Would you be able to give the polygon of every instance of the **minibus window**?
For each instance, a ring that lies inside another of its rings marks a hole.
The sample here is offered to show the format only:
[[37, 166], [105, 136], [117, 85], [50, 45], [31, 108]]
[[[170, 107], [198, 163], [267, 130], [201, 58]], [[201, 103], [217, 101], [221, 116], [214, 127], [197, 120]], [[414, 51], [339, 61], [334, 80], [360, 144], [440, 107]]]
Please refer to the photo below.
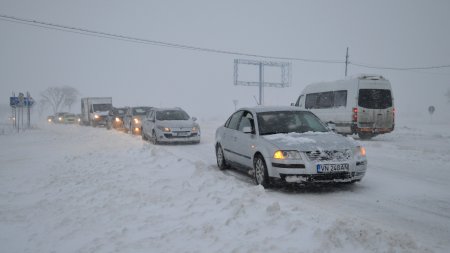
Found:
[[319, 98], [319, 108], [329, 108], [333, 107], [333, 92], [321, 92]]
[[319, 108], [317, 101], [318, 102], [319, 93], [313, 93], [311, 94], [307, 94], [306, 96], [305, 107], [306, 109]]
[[345, 90], [341, 90], [339, 91], [335, 91], [334, 94], [334, 107], [346, 107], [347, 101], [347, 91]]
[[358, 105], [361, 107], [371, 109], [385, 109], [391, 107], [392, 107], [392, 102], [391, 91], [386, 89], [360, 89], [359, 92]]

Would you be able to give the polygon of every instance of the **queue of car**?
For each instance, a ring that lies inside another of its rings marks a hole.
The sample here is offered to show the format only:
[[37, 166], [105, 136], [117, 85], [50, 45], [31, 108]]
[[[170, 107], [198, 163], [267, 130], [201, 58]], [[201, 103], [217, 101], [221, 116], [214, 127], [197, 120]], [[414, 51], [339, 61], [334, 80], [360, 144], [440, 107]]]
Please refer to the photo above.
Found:
[[[217, 164], [220, 170], [231, 168], [241, 170], [252, 176], [256, 184], [268, 187], [278, 183], [294, 183], [299, 184], [322, 183], [352, 183], [360, 181], [364, 176], [367, 169], [367, 160], [364, 147], [354, 140], [334, 132], [332, 126], [324, 123], [313, 113], [294, 106], [284, 107], [258, 106], [239, 109], [230, 116], [225, 123], [216, 130], [214, 146]], [[137, 107], [111, 108], [107, 116], [106, 123], [106, 129], [114, 129], [135, 135], [141, 135], [144, 141], [149, 141], [155, 145], [166, 143], [200, 143], [201, 137], [201, 130], [196, 118], [191, 116], [185, 111], [179, 107], [169, 108], [161, 108], [142, 106]], [[49, 122], [70, 124], [76, 121], [76, 115], [67, 113], [59, 113], [54, 116], [49, 117]]]

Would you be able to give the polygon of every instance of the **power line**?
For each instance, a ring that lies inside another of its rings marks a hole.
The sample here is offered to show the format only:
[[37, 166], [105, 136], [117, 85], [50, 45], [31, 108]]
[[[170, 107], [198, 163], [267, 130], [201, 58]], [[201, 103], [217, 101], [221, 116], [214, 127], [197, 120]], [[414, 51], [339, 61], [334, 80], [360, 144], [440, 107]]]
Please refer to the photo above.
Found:
[[211, 53], [260, 58], [282, 60], [308, 62], [334, 64], [343, 64], [366, 68], [386, 70], [407, 71], [427, 70], [434, 69], [450, 68], [450, 64], [431, 66], [409, 67], [394, 67], [378, 66], [362, 63], [349, 62], [347, 58], [346, 61], [304, 58], [292, 57], [272, 56], [255, 54], [233, 51], [199, 47], [176, 43], [153, 40], [129, 36], [92, 30], [88, 29], [57, 24], [35, 20], [33, 20], [0, 14], [0, 20], [10, 22], [33, 26], [48, 29], [79, 34], [89, 36], [104, 38], [123, 41], [165, 47], [204, 52]]
[[351, 62], [348, 64], [360, 67], [375, 69], [392, 70], [404, 71], [421, 70], [439, 69], [446, 68], [450, 68], [450, 64], [448, 65], [427, 66], [423, 67], [391, 67], [375, 66], [367, 64], [357, 63]]
[[193, 46], [175, 43], [153, 40], [110, 33], [97, 31], [76, 27], [67, 26], [35, 20], [31, 20], [17, 17], [0, 14], [0, 20], [18, 23], [28, 25], [49, 29], [86, 35], [117, 40], [154, 45], [159, 46], [174, 48], [212, 53], [233, 55], [259, 58], [283, 60], [296, 61], [320, 63], [339, 64], [343, 63], [343, 61], [334, 60], [314, 59], [290, 57], [271, 56], [265, 55], [253, 54], [234, 51], [223, 50]]

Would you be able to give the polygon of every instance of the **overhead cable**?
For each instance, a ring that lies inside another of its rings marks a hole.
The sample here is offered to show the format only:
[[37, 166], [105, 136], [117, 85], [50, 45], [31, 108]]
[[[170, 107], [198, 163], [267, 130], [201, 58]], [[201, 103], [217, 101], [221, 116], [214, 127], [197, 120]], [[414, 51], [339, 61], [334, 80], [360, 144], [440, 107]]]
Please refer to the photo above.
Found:
[[[92, 30], [88, 29], [57, 24], [35, 20], [33, 20], [0, 14], [0, 20], [34, 26], [49, 29], [80, 34], [90, 36], [105, 38], [130, 42], [173, 48], [177, 48], [187, 50], [200, 51], [210, 53], [233, 55], [269, 59], [295, 61], [319, 63], [338, 64], [342, 64], [346, 61], [319, 59], [315, 59], [292, 57], [274, 56], [254, 54], [242, 52], [216, 49], [193, 46], [183, 44], [168, 42], [147, 39], [123, 35]], [[348, 62], [349, 65], [360, 67], [373, 69], [392, 70], [403, 71], [426, 70], [435, 69], [450, 68], [450, 64], [431, 66], [405, 67], [395, 67], [377, 66], [368, 64], [352, 62]]]
[[110, 33], [91, 30], [82, 28], [56, 24], [36, 20], [32, 20], [0, 14], [0, 20], [13, 22], [56, 30], [68, 32], [72, 32], [85, 35], [127, 41], [137, 43], [141, 43], [159, 46], [184, 49], [187, 50], [201, 51], [211, 53], [223, 54], [270, 59], [284, 60], [308, 62], [340, 64], [345, 62], [342, 61], [334, 60], [314, 59], [290, 57], [272, 56], [255, 54], [233, 51], [223, 50], [193, 46], [182, 44], [146, 39], [129, 36]]

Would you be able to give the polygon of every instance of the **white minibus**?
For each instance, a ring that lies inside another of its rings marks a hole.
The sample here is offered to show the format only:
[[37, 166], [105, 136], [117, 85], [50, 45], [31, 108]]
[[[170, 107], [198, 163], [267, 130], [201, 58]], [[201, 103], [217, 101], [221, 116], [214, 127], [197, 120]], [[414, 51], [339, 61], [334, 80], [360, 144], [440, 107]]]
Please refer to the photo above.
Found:
[[346, 135], [354, 134], [358, 134], [361, 139], [369, 139], [379, 134], [388, 133], [393, 131], [395, 123], [395, 114], [394, 101], [390, 82], [382, 76], [374, 75], [360, 75], [360, 76], [337, 81], [314, 83], [306, 86], [297, 100], [295, 106], [311, 111], [319, 117], [323, 122], [334, 124], [336, 132]]

